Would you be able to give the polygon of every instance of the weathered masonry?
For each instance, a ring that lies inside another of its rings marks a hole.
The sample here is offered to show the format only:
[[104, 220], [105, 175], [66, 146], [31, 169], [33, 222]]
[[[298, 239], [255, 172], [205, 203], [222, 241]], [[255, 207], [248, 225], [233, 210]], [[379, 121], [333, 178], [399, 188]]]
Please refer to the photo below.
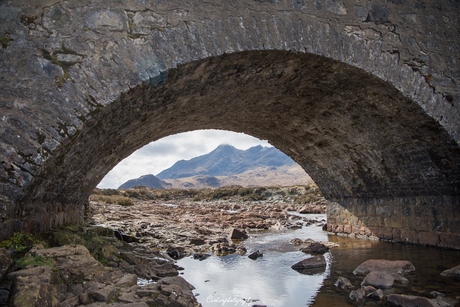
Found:
[[329, 231], [380, 237], [384, 239], [460, 248], [460, 18], [460, 2], [452, 0], [378, 0], [374, 1], [348, 0], [223, 0], [201, 1], [121, 0], [117, 1], [73, 0], [0, 1], [0, 240], [19, 230], [40, 231], [60, 224], [82, 221], [84, 205], [91, 191], [111, 168], [141, 146], [165, 136], [190, 130], [212, 128], [243, 132], [269, 141], [294, 159], [308, 172], [331, 202], [328, 218]]

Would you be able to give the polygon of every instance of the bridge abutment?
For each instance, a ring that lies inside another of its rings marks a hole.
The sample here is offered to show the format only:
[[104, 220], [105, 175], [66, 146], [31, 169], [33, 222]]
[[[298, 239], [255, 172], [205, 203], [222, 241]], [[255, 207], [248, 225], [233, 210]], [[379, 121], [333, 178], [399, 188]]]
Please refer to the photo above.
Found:
[[351, 198], [329, 203], [327, 211], [328, 220], [327, 225], [328, 232], [336, 234], [360, 238], [375, 239], [387, 241], [417, 244], [449, 248], [460, 249], [460, 219], [458, 213], [460, 209], [460, 196], [418, 196], [416, 197], [398, 197], [374, 199], [357, 199]]

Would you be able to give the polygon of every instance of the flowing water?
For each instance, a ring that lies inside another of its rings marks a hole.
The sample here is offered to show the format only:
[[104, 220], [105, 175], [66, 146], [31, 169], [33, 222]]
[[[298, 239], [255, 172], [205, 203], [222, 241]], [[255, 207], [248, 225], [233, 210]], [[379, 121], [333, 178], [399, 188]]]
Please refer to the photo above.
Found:
[[[185, 258], [178, 261], [178, 265], [184, 268], [183, 277], [196, 288], [194, 292], [202, 306], [244, 306], [263, 305], [271, 307], [296, 306], [353, 306], [348, 299], [348, 293], [340, 292], [333, 285], [339, 276], [346, 276], [357, 289], [363, 277], [355, 277], [352, 272], [359, 264], [368, 259], [410, 260], [415, 266], [417, 271], [409, 277], [410, 283], [405, 286], [395, 286], [391, 292], [418, 295], [428, 295], [432, 291], [439, 291], [452, 298], [460, 297], [460, 282], [439, 275], [444, 270], [460, 264], [460, 251], [430, 248], [413, 245], [354, 239], [346, 237], [328, 236], [317, 223], [297, 230], [254, 232], [250, 233], [250, 237], [242, 243], [247, 249], [249, 253], [260, 249], [264, 256], [255, 260], [235, 254], [221, 257], [213, 255], [202, 261], [191, 258]], [[299, 247], [289, 243], [294, 238], [306, 239], [310, 238], [316, 241], [331, 241], [340, 244], [325, 255], [328, 263], [326, 269], [311, 275], [303, 274], [291, 269], [292, 265], [310, 256], [299, 251]], [[324, 215], [305, 215], [309, 219], [323, 220], [327, 217]], [[376, 306], [379, 302], [368, 302], [367, 306]]]

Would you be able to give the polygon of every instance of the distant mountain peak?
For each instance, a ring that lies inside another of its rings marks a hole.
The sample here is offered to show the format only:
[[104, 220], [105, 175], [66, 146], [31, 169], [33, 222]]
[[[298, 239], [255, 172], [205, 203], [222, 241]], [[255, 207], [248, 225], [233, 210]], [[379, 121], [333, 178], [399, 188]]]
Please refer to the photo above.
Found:
[[254, 167], [269, 166], [273, 166], [277, 167], [283, 165], [290, 165], [295, 163], [292, 159], [274, 147], [264, 147], [260, 145], [252, 147], [246, 150], [240, 150], [229, 144], [221, 144], [210, 153], [187, 160], [182, 160], [177, 162], [171, 167], [157, 174], [156, 177], [160, 179], [173, 179], [189, 177], [200, 175], [203, 176], [229, 176], [242, 173]]

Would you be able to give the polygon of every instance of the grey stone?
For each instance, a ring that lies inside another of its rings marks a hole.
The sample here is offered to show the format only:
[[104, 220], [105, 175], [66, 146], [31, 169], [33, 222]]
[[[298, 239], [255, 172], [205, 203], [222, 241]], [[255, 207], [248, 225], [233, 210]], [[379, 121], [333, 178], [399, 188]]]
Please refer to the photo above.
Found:
[[393, 287], [394, 282], [394, 278], [390, 273], [383, 271], [372, 271], [365, 277], [361, 284], [363, 286], [370, 285], [376, 288], [381, 289], [388, 289]]
[[460, 265], [459, 265], [449, 269], [445, 270], [442, 272], [441, 273], [442, 276], [448, 277], [460, 280]]
[[346, 290], [353, 289], [354, 287], [351, 283], [347, 278], [341, 276], [341, 277], [338, 278], [334, 285], [338, 288], [341, 289]]

